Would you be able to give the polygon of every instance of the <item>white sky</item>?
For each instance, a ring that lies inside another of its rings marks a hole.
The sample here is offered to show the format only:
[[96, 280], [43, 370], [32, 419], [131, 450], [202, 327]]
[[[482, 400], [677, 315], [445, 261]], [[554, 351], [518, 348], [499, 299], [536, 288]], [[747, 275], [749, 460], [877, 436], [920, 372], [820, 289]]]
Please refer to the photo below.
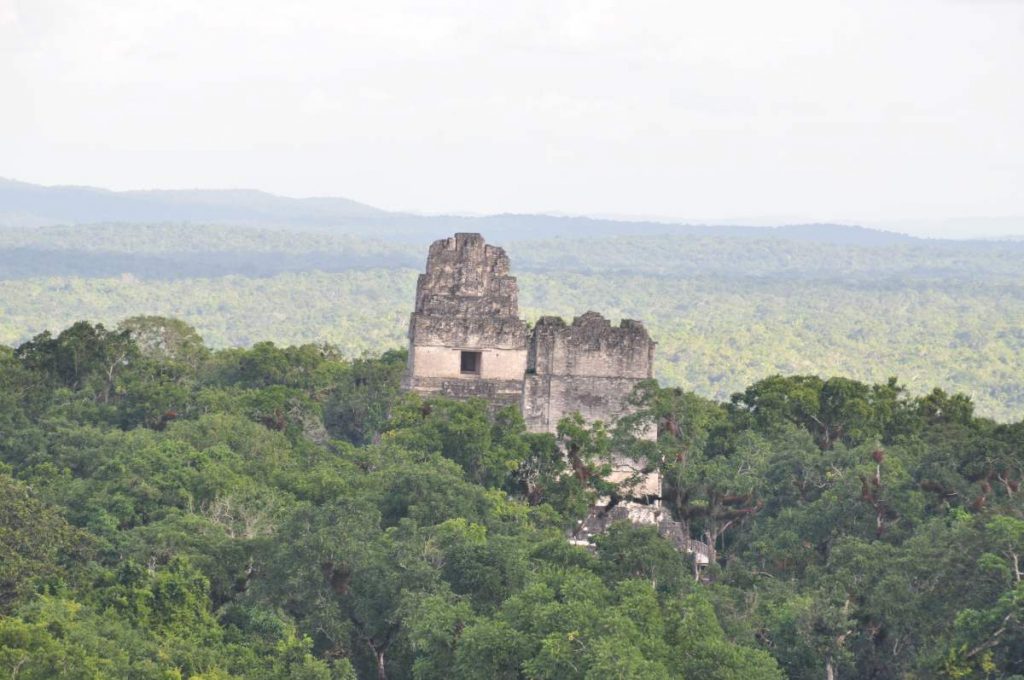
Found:
[[115, 188], [257, 188], [292, 196], [341, 195], [385, 208], [443, 212], [558, 212], [700, 218], [775, 217], [826, 221], [1024, 215], [1024, 0], [689, 0], [598, 2], [567, 1], [121, 0], [0, 0], [0, 176], [45, 184], [85, 184]]

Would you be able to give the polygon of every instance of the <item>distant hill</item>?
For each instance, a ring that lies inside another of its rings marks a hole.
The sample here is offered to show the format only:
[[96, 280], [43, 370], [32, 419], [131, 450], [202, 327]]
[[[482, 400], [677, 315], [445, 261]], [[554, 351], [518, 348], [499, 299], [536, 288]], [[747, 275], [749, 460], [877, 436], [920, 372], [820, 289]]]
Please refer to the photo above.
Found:
[[281, 197], [255, 190], [186, 190], [132, 191], [118, 192], [89, 187], [67, 186], [45, 186], [0, 179], [0, 223], [9, 226], [37, 226], [57, 224], [83, 224], [107, 222], [198, 222], [264, 225], [271, 224], [330, 224], [336, 221], [383, 215], [384, 211], [343, 198], [314, 198], [300, 199]]
[[506, 214], [490, 216], [423, 215], [389, 212], [342, 197], [292, 199], [254, 190], [164, 190], [119, 192], [89, 187], [65, 186], [44, 186], [0, 178], [0, 226], [25, 227], [111, 223], [158, 224], [162, 223], [213, 224], [326, 231], [416, 242], [429, 241], [454, 231], [476, 231], [486, 234], [490, 242], [499, 243], [519, 240], [559, 237], [658, 235], [771, 239], [863, 246], [885, 246], [914, 241], [910, 236], [862, 227], [832, 224], [818, 224], [766, 227], [699, 225], [526, 214]]

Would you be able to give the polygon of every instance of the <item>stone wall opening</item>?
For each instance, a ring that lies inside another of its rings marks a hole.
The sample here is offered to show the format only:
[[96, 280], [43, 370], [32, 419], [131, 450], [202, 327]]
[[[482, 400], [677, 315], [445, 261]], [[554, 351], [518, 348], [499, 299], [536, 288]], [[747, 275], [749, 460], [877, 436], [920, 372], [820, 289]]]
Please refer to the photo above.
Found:
[[478, 351], [467, 351], [463, 350], [460, 356], [460, 370], [461, 374], [475, 375], [479, 375], [481, 371], [482, 356], [482, 352]]

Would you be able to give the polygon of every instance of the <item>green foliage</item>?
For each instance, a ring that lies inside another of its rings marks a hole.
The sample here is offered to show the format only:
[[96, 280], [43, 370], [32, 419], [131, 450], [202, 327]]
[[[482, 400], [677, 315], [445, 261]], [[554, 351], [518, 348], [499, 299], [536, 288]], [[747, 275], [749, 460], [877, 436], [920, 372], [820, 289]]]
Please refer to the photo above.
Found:
[[32, 496], [28, 487], [0, 472], [0, 552], [3, 556], [0, 566], [0, 615], [10, 612], [19, 602], [25, 600], [35, 587], [60, 574], [62, 558], [71, 552], [76, 537], [74, 531], [69, 527], [57, 508], [41, 502]]
[[[516, 409], [493, 411], [480, 401], [455, 402], [398, 393], [403, 353], [354, 359], [327, 345], [210, 350], [180, 321], [149, 317], [130, 320], [118, 331], [82, 322], [55, 336], [43, 332], [16, 349], [0, 349], [0, 674], [22, 678], [62, 677], [339, 680], [357, 678], [819, 678], [826, 674], [886, 679], [1010, 677], [1024, 673], [1022, 596], [1024, 423], [1000, 424], [975, 416], [971, 398], [938, 390], [915, 397], [894, 379], [871, 385], [850, 379], [771, 375], [721, 403], [649, 381], [634, 393], [635, 413], [614, 425], [564, 418], [556, 435], [528, 433]], [[565, 535], [598, 497], [618, 498], [606, 479], [612, 454], [626, 450], [662, 474], [661, 511], [682, 524], [687, 538], [708, 543], [710, 564], [701, 570], [649, 527], [615, 524], [588, 549], [569, 544]], [[635, 438], [656, 428], [657, 441]]]
[[612, 524], [607, 534], [597, 537], [597, 550], [603, 573], [608, 580], [615, 582], [637, 579], [650, 583], [651, 587], [660, 592], [678, 594], [692, 581], [680, 556], [671, 545], [659, 537], [655, 528], [650, 526], [638, 527], [625, 523]]
[[[667, 225], [659, 236], [562, 238], [542, 242], [504, 241], [519, 279], [523, 312], [531, 321], [544, 314], [577, 315], [593, 308], [610, 316], [642, 319], [658, 342], [657, 379], [720, 401], [771, 374], [843, 375], [872, 385], [898, 373], [914, 396], [934, 389], [970, 394], [981, 415], [1011, 421], [1024, 415], [1024, 370], [1017, 359], [1024, 350], [1024, 291], [1019, 274], [1024, 248], [1020, 243], [916, 241], [878, 245], [839, 244], [771, 238], [739, 238], [725, 229], [717, 236], [675, 236]], [[127, 317], [156, 314], [184, 319], [213, 347], [249, 346], [263, 339], [286, 345], [336, 343], [350, 359], [404, 344], [417, 274], [423, 263], [424, 244], [398, 241], [384, 243], [343, 233], [303, 233], [208, 225], [105, 225], [0, 230], [0, 343], [19, 344], [45, 330], [67, 327], [84, 316], [112, 327]], [[366, 433], [345, 434], [353, 442]]]
[[333, 383], [333, 397], [324, 405], [324, 423], [333, 436], [359, 444], [369, 443], [375, 439], [386, 429], [391, 405], [398, 395], [397, 385], [406, 366], [407, 352], [393, 350], [384, 353], [379, 360], [357, 359]]

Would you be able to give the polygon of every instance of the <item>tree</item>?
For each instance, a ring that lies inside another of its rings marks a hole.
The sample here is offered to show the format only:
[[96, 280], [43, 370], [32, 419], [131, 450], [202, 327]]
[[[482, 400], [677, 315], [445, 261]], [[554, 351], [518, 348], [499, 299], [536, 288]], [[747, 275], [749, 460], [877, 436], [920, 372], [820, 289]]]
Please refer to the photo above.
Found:
[[178, 319], [156, 316], [134, 316], [121, 321], [116, 328], [118, 332], [127, 332], [138, 348], [141, 355], [152, 360], [184, 365], [193, 374], [197, 373], [201, 363], [209, 356], [209, 352], [195, 328]]
[[325, 424], [334, 437], [345, 439], [355, 444], [367, 444], [377, 439], [386, 429], [392, 403], [398, 398], [400, 378], [405, 368], [407, 355], [405, 351], [392, 350], [384, 353], [379, 359], [358, 359], [352, 362], [341, 375], [339, 381], [325, 405]]
[[678, 552], [666, 541], [661, 538], [654, 526], [637, 526], [624, 522], [612, 524], [606, 534], [595, 536], [595, 542], [603, 573], [609, 581], [616, 582], [628, 579], [640, 579], [650, 583], [651, 587], [660, 592], [673, 594], [685, 589], [690, 581]]
[[810, 431], [822, 450], [830, 450], [836, 442], [841, 440], [848, 444], [855, 445], [879, 434], [879, 427], [874, 418], [871, 389], [866, 384], [836, 376], [825, 381], [816, 376], [798, 376], [786, 377], [775, 375], [758, 382], [741, 393], [733, 394], [732, 401], [734, 407], [749, 413], [762, 430], [772, 427], [786, 420]]
[[697, 677], [715, 680], [781, 680], [784, 676], [773, 658], [764, 652], [732, 644], [728, 642], [710, 604], [702, 594], [696, 593], [684, 598], [677, 603], [678, 608], [671, 614], [667, 636], [672, 652], [673, 665], [672, 670], [683, 677]]
[[4, 556], [0, 563], [0, 615], [10, 613], [18, 603], [26, 600], [37, 586], [63, 574], [63, 564], [73, 551], [80, 537], [67, 523], [58, 509], [43, 503], [33, 497], [28, 487], [0, 472], [0, 553]]
[[17, 347], [15, 354], [27, 368], [45, 373], [57, 384], [76, 391], [88, 389], [97, 403], [108, 404], [113, 399], [119, 378], [124, 369], [138, 356], [138, 350], [128, 331], [109, 331], [101, 324], [94, 325], [81, 320], [63, 331], [54, 339], [48, 331]]

